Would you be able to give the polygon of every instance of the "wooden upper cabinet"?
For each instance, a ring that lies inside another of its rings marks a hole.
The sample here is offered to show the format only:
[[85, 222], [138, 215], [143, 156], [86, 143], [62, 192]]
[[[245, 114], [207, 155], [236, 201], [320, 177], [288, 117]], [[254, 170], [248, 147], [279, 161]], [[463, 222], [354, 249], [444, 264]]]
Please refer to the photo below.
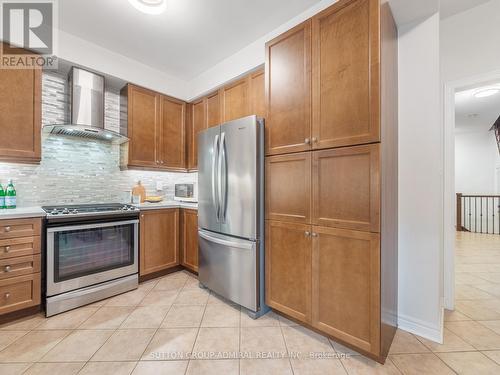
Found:
[[250, 111], [252, 115], [257, 115], [258, 117], [265, 118], [266, 116], [265, 91], [265, 72], [263, 68], [249, 75], [250, 101]]
[[222, 122], [225, 122], [237, 119], [250, 115], [250, 101], [249, 82], [248, 77], [245, 78], [225, 86], [221, 89], [222, 111]]
[[184, 130], [185, 124], [185, 116], [186, 106], [185, 102], [165, 96], [161, 96], [161, 126], [160, 130], [161, 144], [160, 163], [162, 167], [181, 170], [185, 170], [185, 134]]
[[266, 219], [311, 224], [311, 152], [304, 152], [295, 154], [279, 155], [266, 157], [266, 181], [265, 179], [266, 189], [265, 195], [266, 201]]
[[379, 355], [380, 339], [380, 241], [379, 234], [318, 227], [313, 226], [312, 265], [312, 326], [330, 335], [367, 352]]
[[380, 232], [380, 181], [379, 144], [372, 144], [352, 147], [317, 151], [313, 151], [313, 224], [354, 230]]
[[198, 217], [197, 210], [185, 209], [181, 209], [181, 264], [186, 267], [195, 272], [198, 272]]
[[41, 69], [0, 69], [0, 126], [2, 134], [0, 138], [0, 160], [19, 162], [39, 162], [41, 158]]
[[140, 216], [140, 276], [164, 270], [179, 264], [179, 209], [161, 209], [142, 212]]
[[198, 145], [197, 143], [198, 133], [206, 128], [206, 100], [202, 99], [196, 101], [191, 104], [190, 125], [189, 137], [188, 144], [188, 169], [193, 170], [197, 169], [197, 164], [198, 152], [197, 154]]
[[312, 134], [313, 148], [326, 148], [361, 144], [380, 141], [379, 110], [379, 71], [380, 67], [379, 50], [379, 0], [342, 0], [312, 18], [313, 31], [312, 56], [313, 129]]
[[152, 91], [131, 85], [128, 85], [128, 135], [130, 139], [129, 146], [129, 165], [140, 167], [157, 167], [159, 160], [159, 131], [160, 111], [160, 95]]
[[265, 91], [267, 107], [266, 128], [266, 155], [305, 151], [310, 149], [311, 129], [311, 22], [308, 20], [267, 43], [266, 48], [266, 76]]
[[218, 90], [206, 97], [207, 125], [208, 128], [214, 126], [221, 124], [221, 107], [220, 94]]
[[311, 322], [311, 240], [310, 236], [311, 226], [293, 223], [285, 223], [268, 220], [266, 224], [266, 250], [265, 258], [266, 288], [266, 304], [302, 322]]

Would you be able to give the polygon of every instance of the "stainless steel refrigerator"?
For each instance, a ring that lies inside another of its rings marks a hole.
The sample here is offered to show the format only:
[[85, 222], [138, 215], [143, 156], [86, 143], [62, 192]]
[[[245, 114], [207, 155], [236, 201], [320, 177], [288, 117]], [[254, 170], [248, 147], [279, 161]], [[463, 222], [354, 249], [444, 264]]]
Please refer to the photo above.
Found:
[[249, 116], [212, 127], [198, 134], [198, 172], [199, 280], [201, 284], [218, 294], [246, 308], [250, 316], [255, 318], [268, 311], [264, 302], [264, 121], [256, 116]]

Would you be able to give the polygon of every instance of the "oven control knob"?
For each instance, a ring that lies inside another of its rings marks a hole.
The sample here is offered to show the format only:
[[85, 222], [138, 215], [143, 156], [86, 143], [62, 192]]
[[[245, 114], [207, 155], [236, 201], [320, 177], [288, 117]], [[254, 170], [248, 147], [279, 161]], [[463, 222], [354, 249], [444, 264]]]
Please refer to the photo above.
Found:
[[69, 210], [66, 208], [64, 208], [62, 212], [62, 214], [69, 214]]
[[77, 214], [78, 212], [78, 210], [76, 209], [74, 209], [70, 212], [73, 214]]

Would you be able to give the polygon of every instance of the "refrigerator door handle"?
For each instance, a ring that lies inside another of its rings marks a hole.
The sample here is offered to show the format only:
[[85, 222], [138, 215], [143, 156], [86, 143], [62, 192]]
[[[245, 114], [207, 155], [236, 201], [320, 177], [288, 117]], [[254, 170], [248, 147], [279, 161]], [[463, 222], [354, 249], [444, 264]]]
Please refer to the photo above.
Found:
[[[219, 206], [219, 214], [220, 220], [223, 224], [225, 221], [226, 199], [227, 199], [226, 195], [227, 173], [226, 161], [225, 140], [225, 132], [222, 132], [219, 146], [220, 150], [219, 150], [218, 173], [218, 184]], [[224, 174], [223, 171], [223, 166], [224, 168]]]
[[217, 197], [217, 193], [216, 186], [216, 161], [219, 156], [219, 134], [214, 137], [213, 149], [212, 162], [211, 179], [212, 191], [212, 204], [216, 212], [216, 217], [218, 223], [219, 221], [219, 209], [220, 205]]
[[203, 238], [208, 241], [225, 246], [247, 250], [252, 250], [255, 244], [252, 242], [240, 240], [232, 241], [213, 236], [208, 232], [200, 229], [198, 232], [199, 236]]

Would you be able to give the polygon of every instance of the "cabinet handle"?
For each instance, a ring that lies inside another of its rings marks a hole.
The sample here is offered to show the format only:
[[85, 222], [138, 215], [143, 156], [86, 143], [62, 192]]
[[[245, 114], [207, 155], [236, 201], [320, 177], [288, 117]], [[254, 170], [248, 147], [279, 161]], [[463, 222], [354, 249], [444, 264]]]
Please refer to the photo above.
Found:
[[7, 299], [11, 298], [10, 297], [10, 293], [8, 292], [7, 292], [4, 294], [4, 298]]
[[8, 227], [5, 227], [5, 232], [10, 232], [11, 231], [11, 227], [10, 226], [6, 226]]
[[4, 268], [5, 272], [10, 272], [11, 270], [11, 266], [10, 265], [6, 265]]
[[317, 143], [318, 142], [318, 138], [317, 137], [313, 137], [312, 140], [313, 143]]
[[311, 143], [309, 138], [306, 138], [304, 141], [305, 144], [310, 144]]
[[312, 237], [318, 237], [319, 236], [318, 233], [313, 232], [312, 235]]
[[8, 253], [10, 250], [10, 246], [5, 246], [4, 250], [5, 248], [5, 251], [3, 252]]
[[312, 234], [308, 231], [305, 231], [305, 236], [308, 237]]

